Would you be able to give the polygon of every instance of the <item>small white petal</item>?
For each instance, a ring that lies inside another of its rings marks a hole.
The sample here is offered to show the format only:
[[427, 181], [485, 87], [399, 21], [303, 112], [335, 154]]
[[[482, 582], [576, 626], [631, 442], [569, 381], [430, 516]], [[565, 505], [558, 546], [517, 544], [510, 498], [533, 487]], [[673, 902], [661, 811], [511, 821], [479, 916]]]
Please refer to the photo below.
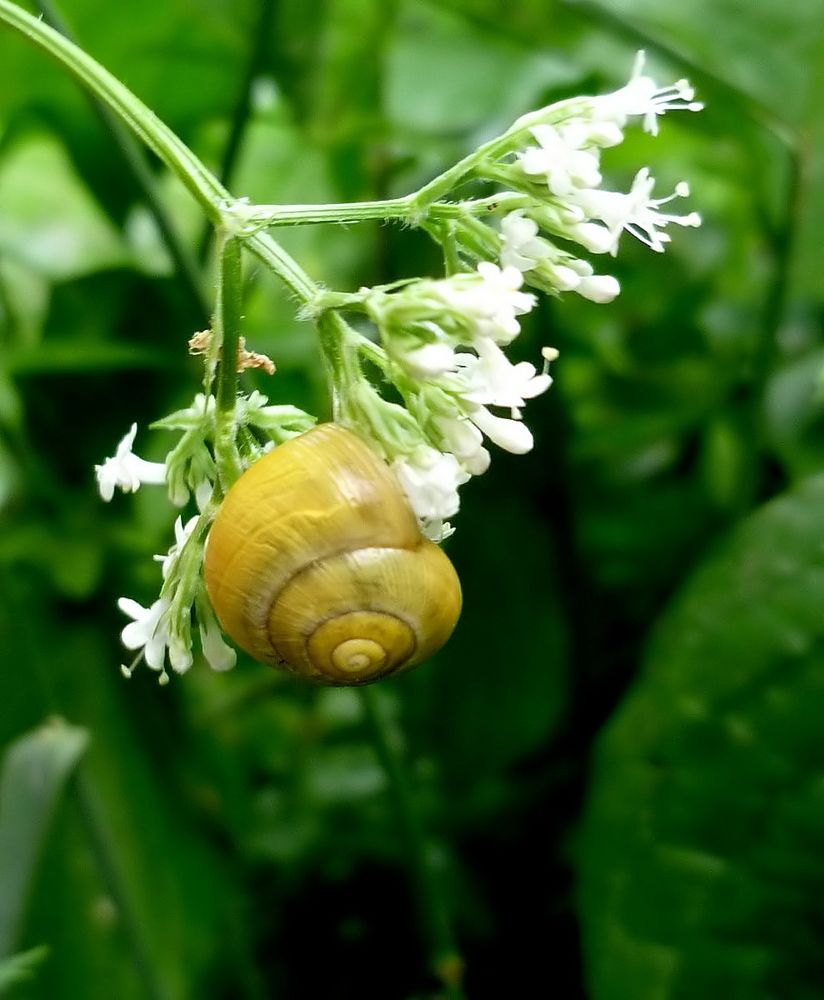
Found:
[[485, 407], [481, 406], [473, 410], [469, 415], [471, 419], [487, 437], [504, 449], [515, 454], [524, 454], [532, 449], [534, 442], [532, 435], [526, 425], [519, 421], [498, 417], [489, 412]]
[[414, 349], [401, 353], [399, 359], [407, 370], [412, 374], [418, 377], [433, 377], [454, 370], [455, 358], [453, 347], [446, 343], [434, 343], [423, 345]]
[[205, 630], [202, 624], [199, 628], [202, 650], [205, 658], [212, 669], [218, 671], [225, 671], [235, 667], [237, 656], [236, 651], [224, 641], [219, 628], [216, 623], [210, 623]]
[[547, 390], [552, 382], [548, 375], [538, 375], [534, 366], [525, 361], [513, 366], [499, 346], [489, 339], [480, 339], [477, 346], [477, 357], [470, 354], [458, 354], [457, 359], [465, 383], [459, 391], [461, 398], [471, 403], [516, 408], [523, 406], [525, 399], [532, 398]]
[[601, 304], [612, 302], [620, 292], [620, 283], [611, 275], [594, 275], [582, 278], [575, 291], [583, 297], [593, 302]]
[[399, 480], [406, 496], [419, 519], [424, 522], [445, 519], [457, 513], [459, 506], [458, 487], [467, 481], [469, 476], [460, 466], [454, 455], [439, 452], [433, 448], [422, 447], [412, 455], [397, 459], [391, 465]]
[[591, 222], [582, 222], [569, 226], [567, 231], [569, 238], [580, 244], [590, 252], [598, 254], [611, 252], [615, 245], [615, 236], [603, 225]]
[[106, 459], [102, 465], [95, 466], [95, 473], [101, 498], [107, 502], [111, 500], [116, 487], [125, 492], [135, 492], [142, 483], [151, 484], [159, 484], [166, 481], [166, 471], [165, 464], [145, 461], [131, 451], [137, 431], [137, 425], [133, 424], [128, 432], [117, 446], [115, 456]]
[[203, 511], [211, 498], [213, 490], [213, 484], [208, 480], [202, 480], [195, 489], [195, 499], [198, 510]]
[[171, 637], [168, 644], [169, 652], [169, 659], [173, 670], [177, 673], [184, 673], [191, 667], [193, 660], [190, 646], [178, 637]]

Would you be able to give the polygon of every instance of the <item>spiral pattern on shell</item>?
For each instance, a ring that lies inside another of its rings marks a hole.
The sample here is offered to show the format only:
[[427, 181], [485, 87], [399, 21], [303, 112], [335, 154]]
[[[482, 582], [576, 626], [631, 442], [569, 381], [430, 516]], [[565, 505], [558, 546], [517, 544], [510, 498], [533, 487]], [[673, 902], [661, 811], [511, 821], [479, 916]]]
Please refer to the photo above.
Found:
[[281, 666], [320, 683], [339, 685], [363, 684], [411, 667], [432, 655], [449, 638], [461, 610], [461, 589], [454, 567], [440, 548], [422, 536], [418, 523], [391, 470], [359, 437], [338, 425], [324, 424], [278, 447], [251, 466], [229, 490], [211, 528], [205, 556], [205, 575], [208, 594], [222, 627], [238, 646], [260, 661]]

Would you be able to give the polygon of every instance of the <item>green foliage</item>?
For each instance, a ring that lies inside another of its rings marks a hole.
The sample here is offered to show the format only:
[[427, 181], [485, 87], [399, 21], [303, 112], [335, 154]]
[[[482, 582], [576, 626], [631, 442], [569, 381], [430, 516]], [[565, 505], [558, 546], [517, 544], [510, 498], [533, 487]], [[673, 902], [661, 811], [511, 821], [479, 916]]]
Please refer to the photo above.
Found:
[[748, 517], [688, 581], [656, 628], [640, 677], [598, 743], [589, 807], [580, 844], [583, 910], [593, 998], [609, 1000], [727, 995], [735, 998], [815, 997], [820, 990], [822, 968], [816, 928], [824, 921], [819, 847], [823, 833], [820, 720], [824, 706], [824, 529], [821, 516], [824, 481], [818, 476]]
[[[66, 781], [86, 746], [89, 734], [80, 728], [68, 726], [59, 719], [13, 742], [4, 755], [0, 772], [0, 927], [0, 956], [8, 955], [15, 945], [28, 892], [56, 803]], [[25, 969], [25, 960], [17, 968]]]
[[[270, 203], [390, 197], [412, 189], [531, 108], [577, 93], [610, 90], [625, 79], [636, 48], [645, 46], [656, 79], [690, 76], [708, 107], [702, 115], [665, 119], [657, 139], [638, 134], [603, 156], [607, 174], [625, 188], [639, 164], [649, 163], [663, 190], [688, 177], [704, 228], [680, 233], [664, 257], [626, 243], [615, 263], [623, 294], [609, 307], [565, 297], [535, 315], [517, 348], [532, 361], [546, 342], [561, 348], [551, 393], [530, 405], [536, 451], [517, 460], [496, 454], [490, 473], [464, 491], [457, 535], [447, 545], [465, 585], [465, 611], [456, 636], [431, 664], [379, 688], [466, 959], [469, 997], [527, 995], [551, 973], [558, 996], [612, 1000], [726, 995], [743, 1000], [821, 993], [820, 716], [822, 440], [822, 115], [824, 12], [819, 1], [762, 4], [471, 0], [301, 3], [147, 0], [138, 8], [65, 0], [61, 12], [80, 43], [146, 101], [215, 170], [228, 159], [232, 192]], [[198, 663], [184, 680], [160, 691], [140, 672], [128, 685], [119, 675], [117, 596], [152, 599], [172, 525], [165, 501], [147, 490], [102, 509], [91, 472], [136, 419], [147, 459], [164, 455], [163, 432], [142, 436], [148, 422], [189, 402], [200, 374], [184, 345], [208, 318], [180, 275], [136, 179], [73, 81], [23, 40], [0, 28], [0, 743], [8, 763], [25, 747], [89, 733], [89, 747], [57, 810], [51, 807], [75, 761], [59, 753], [33, 813], [31, 796], [2, 784], [0, 843], [7, 814], [30, 825], [25, 865], [0, 850], [0, 901], [15, 887], [15, 930], [0, 968], [22, 998], [373, 997], [383, 1000], [431, 996], [399, 825], [359, 699], [350, 691], [308, 691], [247, 661], [223, 676]], [[277, 231], [317, 282], [347, 289], [440, 269], [440, 261], [419, 233], [373, 224]], [[316, 342], [287, 294], [252, 264], [247, 271], [244, 331], [251, 349], [272, 355], [278, 375], [245, 377], [273, 401], [329, 413]], [[186, 251], [202, 259], [203, 221], [188, 194], [151, 161], [152, 178]], [[22, 736], [56, 714], [68, 722]]]
[[46, 958], [49, 950], [41, 946], [13, 956], [0, 960], [0, 995], [4, 995], [9, 988], [28, 980], [35, 974], [38, 967]]

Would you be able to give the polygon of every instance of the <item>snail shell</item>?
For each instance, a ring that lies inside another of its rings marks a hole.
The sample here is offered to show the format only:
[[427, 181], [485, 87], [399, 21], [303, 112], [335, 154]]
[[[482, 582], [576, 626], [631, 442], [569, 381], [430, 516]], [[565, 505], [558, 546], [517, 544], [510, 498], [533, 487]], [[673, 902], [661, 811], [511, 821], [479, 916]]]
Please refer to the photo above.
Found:
[[324, 424], [279, 446], [252, 465], [229, 490], [211, 528], [205, 558], [205, 576], [208, 595], [223, 628], [233, 641], [257, 660], [281, 666], [320, 683], [338, 685], [364, 684], [412, 666], [431, 656], [451, 635], [461, 609], [461, 589], [454, 567], [439, 547], [422, 536], [416, 519], [392, 471], [359, 437], [338, 425]]

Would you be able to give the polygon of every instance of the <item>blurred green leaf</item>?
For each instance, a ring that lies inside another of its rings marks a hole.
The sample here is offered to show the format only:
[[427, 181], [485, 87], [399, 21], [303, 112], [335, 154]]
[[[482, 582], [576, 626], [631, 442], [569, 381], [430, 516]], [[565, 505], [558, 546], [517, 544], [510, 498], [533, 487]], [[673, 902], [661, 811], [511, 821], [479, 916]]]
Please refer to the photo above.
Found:
[[0, 956], [9, 955], [16, 944], [30, 887], [56, 804], [68, 778], [88, 743], [88, 732], [84, 729], [69, 725], [61, 720], [54, 720], [14, 742], [5, 753], [0, 774]]
[[5, 991], [10, 987], [27, 981], [35, 975], [38, 967], [48, 957], [48, 947], [40, 946], [4, 959], [0, 959], [0, 996], [5, 995]]
[[[575, 71], [553, 47], [526, 48], [493, 26], [473, 26], [466, 18], [428, 3], [406, 4], [390, 55], [386, 91], [387, 113], [397, 128], [406, 132], [456, 136], [471, 130], [480, 130], [485, 138], [490, 138], [489, 131], [499, 125], [501, 132], [529, 107], [543, 88], [567, 83]], [[537, 20], [546, 24], [546, 9]]]
[[121, 239], [77, 176], [62, 146], [51, 135], [28, 136], [8, 154], [0, 167], [0, 252], [53, 280], [67, 280], [98, 270], [122, 265], [128, 260]]
[[763, 408], [765, 433], [770, 445], [784, 463], [793, 478], [801, 478], [814, 473], [824, 467], [824, 384], [821, 377], [824, 372], [824, 351], [817, 345], [817, 337], [813, 349], [791, 358], [775, 368], [766, 386]]
[[39, 338], [48, 308], [50, 288], [48, 280], [30, 269], [24, 261], [13, 260], [6, 255], [0, 259], [0, 329], [5, 328], [8, 342], [15, 345], [32, 345]]
[[[240, 61], [249, 32], [252, 4], [246, 0], [229, 3], [214, 2], [194, 8], [184, 0], [145, 0], [139, 14], [124, 8], [103, 8], [94, 0], [63, 0], [57, 5], [79, 43], [112, 72], [128, 82], [131, 89], [173, 127], [185, 131], [192, 123], [227, 112], [234, 102]], [[65, 132], [81, 138], [86, 145], [100, 139], [100, 133], [89, 127], [94, 118], [74, 80], [24, 40], [3, 34], [3, 58], [0, 62], [0, 112], [6, 117], [30, 106], [46, 108]], [[101, 175], [105, 175], [111, 163], [97, 165]]]
[[11, 351], [4, 360], [12, 374], [19, 375], [101, 372], [123, 369], [150, 369], [161, 368], [168, 364], [168, 357], [157, 349], [136, 344], [66, 338], [60, 341], [54, 340], [29, 348]]
[[819, 994], [823, 971], [818, 931], [824, 920], [824, 872], [819, 859], [824, 828], [824, 792], [821, 723], [824, 706], [824, 478], [818, 477], [752, 514], [692, 577], [659, 623], [645, 659], [644, 673], [599, 741], [579, 854], [582, 917], [592, 1000], [659, 1000], [703, 996], [813, 998]]
[[[195, 806], [197, 791], [173, 792], [170, 787], [180, 749], [173, 722], [174, 704], [163, 698], [163, 716], [170, 725], [157, 729], [148, 677], [128, 686], [117, 671], [117, 651], [101, 641], [99, 626], [88, 623], [100, 617], [99, 608], [81, 625], [76, 609], [70, 629], [41, 600], [36, 621], [21, 614], [26, 600], [7, 574], [1, 577], [5, 603], [0, 613], [0, 642], [8, 669], [0, 672], [0, 702], [11, 705], [17, 719], [49, 705], [82, 724], [94, 734], [70, 808], [60, 811], [55, 835], [47, 843], [26, 923], [26, 942], [46, 942], [51, 957], [38, 978], [38, 996], [76, 995], [88, 1000], [145, 1000], [183, 1000], [199, 993], [207, 977], [245, 976], [244, 920], [227, 864], [210, 842], [210, 824]], [[0, 739], [9, 720], [0, 714]]]

